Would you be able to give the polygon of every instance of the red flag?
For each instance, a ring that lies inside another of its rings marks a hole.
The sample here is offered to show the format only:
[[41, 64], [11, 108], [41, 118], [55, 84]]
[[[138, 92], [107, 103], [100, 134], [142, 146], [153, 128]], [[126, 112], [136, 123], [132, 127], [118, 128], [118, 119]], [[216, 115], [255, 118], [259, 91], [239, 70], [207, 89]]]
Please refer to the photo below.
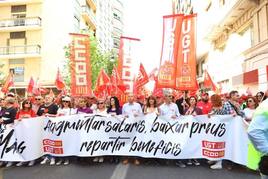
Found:
[[28, 85], [27, 89], [27, 93], [33, 93], [34, 83], [34, 81], [32, 77], [31, 77], [29, 82]]
[[61, 90], [65, 88], [65, 85], [61, 75], [59, 69], [58, 69], [55, 82], [56, 88], [59, 90]]
[[156, 80], [157, 78], [158, 68], [154, 68], [149, 74], [148, 76], [150, 80]]
[[141, 62], [138, 75], [136, 78], [134, 84], [135, 82], [135, 86], [137, 89], [143, 86], [150, 81], [149, 80], [149, 79], [147, 74], [145, 70], [143, 65], [142, 64]]
[[102, 68], [101, 71], [99, 73], [96, 83], [95, 91], [99, 94], [102, 94], [102, 96], [106, 96], [111, 94], [112, 88], [112, 87], [109, 76], [106, 73]]
[[196, 85], [196, 14], [190, 14], [192, 15], [187, 15], [183, 17], [183, 20], [181, 32], [178, 38], [180, 42], [178, 43], [180, 44], [176, 50], [178, 51], [178, 55], [176, 58], [177, 62], [176, 71], [176, 89], [181, 90], [189, 90], [194, 91], [198, 89]]
[[183, 17], [183, 15], [179, 14], [173, 14], [175, 15], [164, 16], [163, 19], [163, 34], [162, 47], [160, 63], [158, 75], [157, 86], [159, 88], [175, 88], [176, 82], [176, 68], [177, 64], [178, 46], [182, 46], [180, 44], [180, 36], [181, 28]]
[[10, 88], [13, 84], [14, 86], [13, 79], [13, 74], [14, 73], [10, 72], [3, 86], [2, 87], [1, 91], [4, 93], [7, 93], [9, 90], [9, 86]]
[[208, 70], [205, 70], [204, 77], [204, 87], [207, 88], [212, 88], [213, 91], [216, 91], [217, 89], [216, 85], [214, 84], [208, 72], [206, 71]]
[[114, 67], [112, 71], [111, 77], [110, 80], [113, 86], [114, 85], [116, 88], [117, 86], [116, 91], [117, 89], [118, 87], [123, 93], [126, 89], [126, 86], [124, 85], [123, 80], [122, 80], [116, 67]]

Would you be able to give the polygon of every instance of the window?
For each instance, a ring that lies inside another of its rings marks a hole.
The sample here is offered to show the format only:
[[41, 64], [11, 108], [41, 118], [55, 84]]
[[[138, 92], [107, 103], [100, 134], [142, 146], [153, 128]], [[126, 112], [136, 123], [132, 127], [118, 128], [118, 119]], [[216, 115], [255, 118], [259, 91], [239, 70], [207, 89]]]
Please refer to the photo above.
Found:
[[24, 66], [25, 60], [23, 59], [9, 59], [10, 73], [11, 71], [14, 75], [14, 79], [13, 77], [14, 82], [23, 82], [24, 80], [24, 70], [25, 72]]
[[25, 31], [22, 31], [18, 32], [10, 32], [10, 39], [21, 39], [25, 38]]
[[17, 5], [15, 6], [11, 6], [11, 13], [17, 13], [22, 12], [26, 12], [26, 5]]
[[219, 0], [219, 3], [220, 7], [224, 6], [225, 4], [225, 0]]

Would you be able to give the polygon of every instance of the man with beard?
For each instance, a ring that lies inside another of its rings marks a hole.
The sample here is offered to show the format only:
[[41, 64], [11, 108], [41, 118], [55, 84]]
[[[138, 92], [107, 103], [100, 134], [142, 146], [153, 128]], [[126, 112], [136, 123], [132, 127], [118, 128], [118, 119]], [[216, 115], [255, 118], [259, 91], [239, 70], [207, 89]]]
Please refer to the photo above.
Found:
[[209, 99], [209, 94], [207, 93], [203, 93], [201, 97], [201, 102], [200, 100], [197, 104], [197, 107], [201, 109], [202, 110], [202, 114], [207, 114], [211, 111], [211, 107], [212, 107], [210, 102]]

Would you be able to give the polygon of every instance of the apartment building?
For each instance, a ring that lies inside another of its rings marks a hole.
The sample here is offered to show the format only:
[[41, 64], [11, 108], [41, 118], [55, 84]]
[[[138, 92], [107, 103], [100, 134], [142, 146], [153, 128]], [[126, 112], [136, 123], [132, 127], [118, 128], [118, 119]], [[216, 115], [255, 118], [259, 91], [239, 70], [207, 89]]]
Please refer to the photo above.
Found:
[[96, 31], [96, 9], [97, 5], [95, 0], [56, 0], [5, 0], [0, 2], [0, 62], [4, 66], [0, 70], [7, 75], [10, 71], [14, 71], [14, 80], [15, 84], [13, 88], [16, 88], [18, 93], [23, 94], [31, 76], [45, 87], [51, 88], [55, 87], [54, 85], [57, 69], [62, 67], [65, 61], [65, 52], [64, 47], [67, 46], [70, 41], [69, 33], [79, 33], [81, 28], [87, 28]]

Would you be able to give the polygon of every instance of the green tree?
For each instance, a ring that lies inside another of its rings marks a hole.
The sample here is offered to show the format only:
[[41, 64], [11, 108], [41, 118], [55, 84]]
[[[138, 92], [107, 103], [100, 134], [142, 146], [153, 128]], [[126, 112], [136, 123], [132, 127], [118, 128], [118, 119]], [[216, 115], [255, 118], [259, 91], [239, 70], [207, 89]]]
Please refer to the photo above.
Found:
[[[90, 46], [90, 58], [92, 77], [92, 89], [96, 88], [95, 87], [96, 81], [99, 73], [102, 68], [105, 70], [108, 75], [110, 75], [112, 72], [113, 66], [117, 64], [117, 61], [113, 59], [115, 59], [115, 55], [112, 51], [110, 52], [103, 53], [99, 48], [98, 42], [95, 36], [91, 33], [87, 33], [85, 34], [89, 34]], [[70, 87], [71, 78], [70, 71], [70, 48], [66, 46], [65, 48], [64, 46], [65, 51], [65, 55], [67, 59], [65, 64], [63, 74], [65, 82], [68, 87]]]

